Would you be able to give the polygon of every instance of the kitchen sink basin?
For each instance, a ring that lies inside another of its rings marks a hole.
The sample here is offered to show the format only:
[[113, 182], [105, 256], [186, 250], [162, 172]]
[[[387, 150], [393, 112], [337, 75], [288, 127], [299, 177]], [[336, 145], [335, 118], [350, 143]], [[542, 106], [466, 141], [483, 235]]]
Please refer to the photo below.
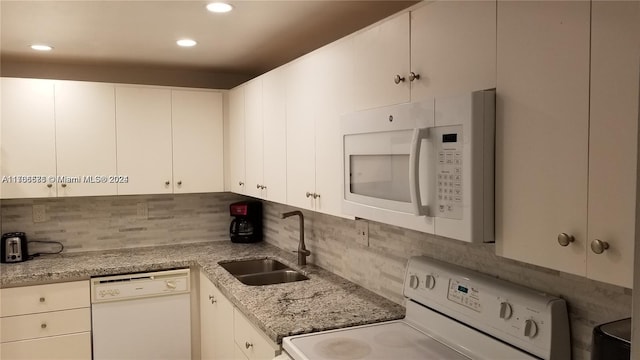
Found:
[[276, 284], [293, 282], [305, 280], [308, 280], [309, 278], [302, 274], [294, 270], [290, 269], [283, 270], [279, 270], [270, 272], [254, 274], [235, 276], [238, 280], [247, 285], [255, 286]]
[[301, 273], [276, 260], [270, 259], [253, 259], [251, 260], [245, 260], [225, 262], [220, 262], [219, 265], [221, 266], [240, 281], [247, 285], [256, 286], [286, 283], [310, 279]]

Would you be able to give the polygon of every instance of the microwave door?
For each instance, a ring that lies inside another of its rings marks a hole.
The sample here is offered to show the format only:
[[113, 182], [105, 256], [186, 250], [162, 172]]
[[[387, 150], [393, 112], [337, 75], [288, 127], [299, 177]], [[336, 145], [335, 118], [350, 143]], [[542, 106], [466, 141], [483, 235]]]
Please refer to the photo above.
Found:
[[374, 208], [386, 209], [404, 213], [413, 213], [413, 205], [411, 201], [410, 180], [410, 150], [413, 133], [413, 129], [407, 130], [344, 135], [345, 163], [345, 200], [357, 204]]

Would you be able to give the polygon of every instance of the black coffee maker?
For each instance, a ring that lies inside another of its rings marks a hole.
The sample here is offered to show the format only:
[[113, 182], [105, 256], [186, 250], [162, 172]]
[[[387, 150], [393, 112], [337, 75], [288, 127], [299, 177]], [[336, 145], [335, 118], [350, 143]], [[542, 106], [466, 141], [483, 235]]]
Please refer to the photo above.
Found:
[[234, 217], [230, 225], [230, 238], [233, 243], [250, 243], [262, 241], [263, 237], [262, 230], [262, 203], [259, 201], [243, 201], [230, 204], [230, 215]]

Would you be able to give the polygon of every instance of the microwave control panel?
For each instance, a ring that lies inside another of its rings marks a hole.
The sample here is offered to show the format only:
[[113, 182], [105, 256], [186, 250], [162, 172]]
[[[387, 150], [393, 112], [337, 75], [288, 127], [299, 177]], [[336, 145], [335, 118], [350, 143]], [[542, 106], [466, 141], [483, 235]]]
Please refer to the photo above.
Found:
[[463, 201], [464, 197], [463, 190], [463, 147], [462, 126], [446, 126], [437, 128], [435, 141], [437, 161], [436, 162], [436, 207], [436, 217], [455, 219], [461, 220], [463, 217]]

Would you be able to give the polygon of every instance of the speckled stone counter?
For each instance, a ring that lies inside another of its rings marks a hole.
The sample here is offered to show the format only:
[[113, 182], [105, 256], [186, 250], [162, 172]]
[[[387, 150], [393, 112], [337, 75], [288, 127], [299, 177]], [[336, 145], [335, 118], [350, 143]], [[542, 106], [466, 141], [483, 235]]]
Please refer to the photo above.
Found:
[[[91, 277], [190, 267], [195, 270], [201, 270], [230, 300], [241, 311], [273, 340], [278, 343], [286, 336], [397, 319], [404, 317], [405, 311], [403, 307], [384, 298], [328, 271], [313, 265], [301, 267], [296, 265], [296, 254], [287, 252], [266, 243], [250, 244], [236, 244], [226, 241], [185, 245], [49, 255], [22, 263], [0, 265], [0, 288], [89, 279]], [[262, 258], [276, 259], [307, 275], [309, 280], [290, 283], [261, 286], [248, 286], [241, 283], [217, 263], [221, 261]]]

